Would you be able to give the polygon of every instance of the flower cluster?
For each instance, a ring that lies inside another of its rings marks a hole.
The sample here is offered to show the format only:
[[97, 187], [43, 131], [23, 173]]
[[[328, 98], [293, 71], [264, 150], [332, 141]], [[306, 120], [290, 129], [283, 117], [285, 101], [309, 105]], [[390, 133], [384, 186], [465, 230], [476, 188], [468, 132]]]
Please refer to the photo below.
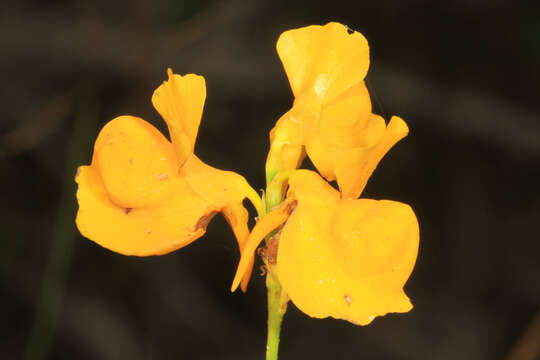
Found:
[[[270, 148], [266, 164], [267, 191], [263, 202], [241, 175], [216, 169], [203, 163], [193, 152], [205, 98], [205, 78], [192, 74], [181, 76], [169, 72], [169, 78], [153, 93], [152, 102], [167, 124], [171, 142], [145, 120], [131, 116], [121, 116], [109, 122], [101, 131], [96, 141], [91, 166], [82, 166], [77, 174], [79, 210], [76, 224], [84, 236], [109, 249], [123, 254], [141, 256], [165, 254], [188, 244], [203, 235], [210, 219], [219, 212], [225, 216], [238, 241], [241, 257], [232, 287], [233, 292], [239, 285], [245, 290], [253, 267], [255, 251], [264, 238], [273, 255], [264, 259], [268, 270], [277, 278], [288, 298], [304, 313], [316, 318], [333, 317], [364, 325], [388, 312], [407, 312], [413, 307], [402, 289], [416, 262], [419, 239], [419, 229], [415, 214], [408, 205], [394, 201], [359, 198], [369, 178], [382, 158], [397, 142], [408, 134], [408, 127], [400, 117], [392, 117], [387, 125], [383, 118], [372, 113], [370, 97], [364, 81], [369, 65], [369, 47], [363, 35], [337, 23], [330, 23], [324, 26], [310, 26], [282, 33], [277, 43], [277, 50], [286, 72], [295, 98], [292, 108], [279, 119], [270, 133]], [[252, 201], [258, 212], [258, 220], [251, 232], [247, 225], [248, 213], [241, 203], [245, 197]], [[307, 154], [319, 172], [298, 169]], [[336, 180], [338, 189], [330, 185]]]
[[[283, 203], [259, 222], [252, 231], [241, 259], [233, 286], [233, 291], [251, 262], [254, 250], [262, 240], [261, 235], [278, 229], [279, 244], [275, 264], [275, 272], [284, 290], [296, 306], [310, 316], [320, 318], [331, 316], [362, 325], [370, 323], [375, 317], [391, 312], [407, 312], [413, 307], [403, 291], [403, 287], [413, 269], [418, 250], [419, 230], [415, 214], [407, 204], [386, 200], [358, 199], [377, 164], [393, 145], [408, 134], [408, 127], [400, 117], [392, 117], [387, 126], [383, 118], [371, 112], [371, 102], [364, 81], [369, 65], [369, 49], [366, 39], [358, 32], [351, 32], [344, 25], [330, 23], [325, 26], [311, 26], [282, 33], [277, 44], [277, 50], [290, 82], [295, 99], [292, 108], [280, 118], [271, 133], [271, 146], [266, 165], [268, 182], [281, 181], [279, 174], [289, 172], [287, 197]], [[300, 164], [306, 152], [321, 175], [307, 169], [290, 172]], [[326, 181], [337, 180], [339, 192]]]

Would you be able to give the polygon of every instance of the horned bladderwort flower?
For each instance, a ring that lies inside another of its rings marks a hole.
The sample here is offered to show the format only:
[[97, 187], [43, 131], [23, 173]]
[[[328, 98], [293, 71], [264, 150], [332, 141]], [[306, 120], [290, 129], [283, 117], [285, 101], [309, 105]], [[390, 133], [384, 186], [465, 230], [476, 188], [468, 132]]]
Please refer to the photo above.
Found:
[[[168, 69], [169, 78], [153, 93], [152, 102], [167, 124], [172, 142], [168, 141], [157, 129], [144, 120], [133, 116], [120, 116], [107, 123], [100, 132], [95, 143], [91, 166], [80, 166], [76, 179], [79, 186], [77, 194], [79, 206], [76, 222], [81, 234], [108, 249], [126, 255], [144, 256], [165, 254], [187, 245], [204, 234], [208, 223], [215, 214], [222, 212], [233, 230], [241, 251], [250, 232], [247, 225], [248, 213], [241, 202], [247, 196], [262, 213], [262, 203], [259, 197], [242, 176], [233, 172], [218, 170], [203, 163], [193, 152], [206, 94], [206, 85], [203, 77], [191, 74], [183, 76], [174, 74]], [[245, 291], [250, 274], [246, 274], [242, 286]]]
[[[344, 197], [342, 192], [335, 189], [316, 173], [308, 170], [295, 170], [288, 176], [289, 189], [285, 201], [259, 221], [251, 233], [243, 253], [232, 288], [235, 289], [251, 263], [254, 251], [265, 235], [282, 226], [274, 237], [278, 244], [274, 257], [267, 266], [275, 274], [285, 293], [299, 309], [308, 315], [317, 318], [332, 317], [346, 320], [359, 325], [369, 324], [374, 318], [392, 312], [407, 312], [413, 307], [403, 291], [403, 287], [413, 269], [418, 251], [419, 233], [418, 224], [414, 213], [408, 205], [388, 200], [359, 199]], [[389, 125], [388, 141], [392, 141], [401, 136], [407, 129], [403, 121], [393, 119]], [[386, 143], [380, 143], [380, 147], [386, 147]]]
[[[262, 201], [241, 175], [209, 167], [194, 155], [193, 151], [206, 93], [204, 78], [190, 74], [182, 77], [169, 71], [169, 79], [155, 91], [152, 102], [167, 124], [171, 141], [143, 119], [123, 115], [106, 124], [96, 140], [91, 166], [81, 166], [77, 175], [79, 210], [76, 222], [82, 234], [104, 247], [123, 254], [143, 256], [164, 254], [186, 245], [203, 235], [210, 218], [221, 211], [231, 226], [239, 244], [241, 257], [232, 286], [233, 292], [239, 285], [245, 291], [253, 267], [255, 250], [264, 239], [266, 245], [258, 250], [265, 266], [269, 308], [267, 358], [276, 360], [281, 322], [289, 300], [307, 315], [317, 318], [333, 317], [361, 325], [369, 324], [374, 318], [392, 312], [407, 312], [413, 307], [402, 289], [413, 270], [418, 251], [419, 231], [417, 219], [410, 206], [394, 201], [359, 198], [381, 158], [410, 131], [401, 117], [393, 116], [388, 123], [380, 116], [372, 113], [370, 96], [364, 81], [369, 67], [369, 46], [364, 36], [338, 23], [330, 23], [324, 26], [310, 26], [284, 32], [277, 41], [277, 51], [287, 73], [294, 96], [293, 107], [279, 119], [270, 133], [270, 148], [266, 163], [266, 190]], [[257, 221], [251, 232], [247, 226], [248, 214], [242, 203], [244, 198], [251, 200], [258, 212]], [[307, 153], [318, 172], [298, 169]], [[337, 181], [337, 189], [331, 185], [330, 181]]]

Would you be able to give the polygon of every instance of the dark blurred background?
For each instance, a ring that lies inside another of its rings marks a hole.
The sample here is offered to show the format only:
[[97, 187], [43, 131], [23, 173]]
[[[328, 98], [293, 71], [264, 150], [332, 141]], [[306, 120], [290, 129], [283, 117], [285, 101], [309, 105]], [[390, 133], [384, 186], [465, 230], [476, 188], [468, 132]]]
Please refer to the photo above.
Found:
[[540, 359], [540, 247], [538, 226], [540, 222], [540, 2], [491, 0], [417, 1], [217, 1], [24, 1], [1, 3], [0, 18], [0, 154], [0, 185], [3, 193], [0, 214], [0, 359], [263, 359], [266, 339], [266, 297], [263, 279], [255, 272], [247, 294], [228, 292], [239, 256], [233, 236], [221, 216], [211, 222], [207, 235], [186, 248], [165, 256], [146, 258], [126, 257], [110, 252], [81, 237], [73, 224], [76, 211], [74, 174], [78, 165], [90, 163], [92, 144], [100, 128], [116, 115], [139, 115], [163, 129], [163, 124], [149, 102], [153, 90], [164, 80], [169, 66], [179, 73], [199, 73], [207, 78], [208, 96], [196, 148], [197, 154], [208, 164], [242, 173], [255, 188], [262, 188], [269, 130], [292, 103], [292, 95], [274, 47], [280, 32], [305, 25], [339, 21], [363, 33], [370, 42], [372, 64], [368, 77], [375, 111], [387, 117], [397, 113], [409, 123], [411, 134], [389, 153], [368, 184], [365, 197], [392, 199], [412, 204], [421, 225], [421, 243], [417, 265], [405, 289], [416, 307], [409, 313], [378, 318], [368, 327], [358, 327], [343, 321], [310, 319], [291, 305], [284, 321], [280, 359]]

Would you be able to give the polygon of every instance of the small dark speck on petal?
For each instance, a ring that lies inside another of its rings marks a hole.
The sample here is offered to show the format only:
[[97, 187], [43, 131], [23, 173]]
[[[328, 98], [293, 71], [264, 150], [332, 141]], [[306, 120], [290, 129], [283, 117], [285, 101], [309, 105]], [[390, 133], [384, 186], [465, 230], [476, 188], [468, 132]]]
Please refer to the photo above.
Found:
[[125, 208], [124, 211], [126, 215], [130, 213], [132, 210], [132, 208]]

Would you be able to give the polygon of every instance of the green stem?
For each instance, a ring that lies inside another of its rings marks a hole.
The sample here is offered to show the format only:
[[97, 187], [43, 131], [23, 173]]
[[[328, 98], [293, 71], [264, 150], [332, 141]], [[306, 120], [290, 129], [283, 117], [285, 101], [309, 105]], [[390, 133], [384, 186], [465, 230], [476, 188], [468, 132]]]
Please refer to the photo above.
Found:
[[278, 360], [278, 352], [282, 319], [286, 311], [287, 305], [287, 298], [279, 282], [270, 271], [267, 273], [266, 283], [268, 291], [268, 330], [266, 360]]
[[[264, 261], [267, 269], [267, 273], [266, 282], [268, 298], [268, 327], [266, 360], [277, 360], [282, 320], [287, 308], [288, 298], [279, 281], [275, 275], [275, 266]], [[283, 183], [287, 180], [294, 170], [287, 171], [279, 171], [273, 176], [271, 181], [268, 185], [266, 191], [265, 202], [267, 213], [275, 207], [281, 203], [283, 195]], [[272, 233], [267, 236], [267, 246], [268, 240], [274, 234]]]
[[282, 192], [283, 188], [283, 184], [291, 175], [295, 170], [287, 170], [285, 171], [280, 171], [273, 177], [272, 181], [268, 184], [266, 194], [266, 202], [267, 212], [271, 211], [273, 208], [281, 203], [283, 195]]

